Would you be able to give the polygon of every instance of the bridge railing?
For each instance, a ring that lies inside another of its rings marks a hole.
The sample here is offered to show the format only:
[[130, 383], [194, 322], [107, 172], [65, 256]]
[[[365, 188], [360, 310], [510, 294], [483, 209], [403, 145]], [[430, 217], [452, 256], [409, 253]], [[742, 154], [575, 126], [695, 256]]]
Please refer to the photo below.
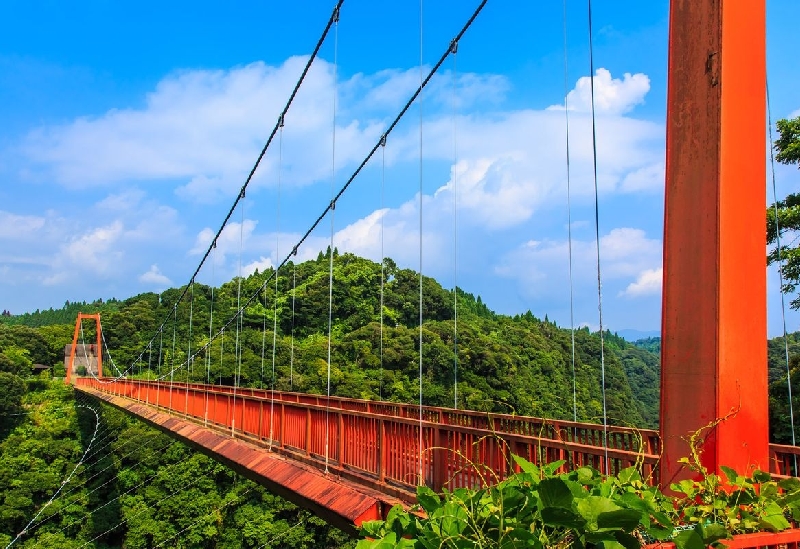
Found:
[[[603, 426], [595, 423], [578, 422], [505, 414], [482, 412], [439, 407], [422, 406], [422, 420], [438, 424], [457, 425], [496, 432], [532, 436], [579, 443], [584, 445], [604, 447], [603, 440], [605, 435], [609, 448], [635, 451], [655, 455], [660, 454], [660, 439], [658, 431], [615, 426], [607, 426], [605, 433]], [[386, 416], [419, 419], [419, 405], [379, 401], [374, 401], [332, 396], [329, 400], [326, 396], [292, 392], [285, 392], [254, 388], [236, 388], [237, 395], [246, 395], [280, 401], [332, 407], [339, 409], [372, 413]], [[189, 387], [223, 393], [233, 393], [234, 387], [202, 384], [189, 384]], [[186, 387], [186, 383], [172, 382], [177, 387]], [[141, 383], [153, 383], [144, 381], [129, 380]]]
[[279, 392], [255, 389], [234, 389], [229, 387], [133, 380], [99, 381], [89, 378], [80, 378], [78, 385], [126, 397], [192, 418], [209, 426], [230, 431], [233, 436], [244, 437], [302, 461], [342, 472], [383, 490], [392, 489], [401, 497], [413, 492], [420, 479], [433, 489], [483, 486], [501, 481], [516, 469], [509, 455], [515, 453], [539, 464], [564, 459], [568, 467], [590, 465], [604, 472], [607, 452], [609, 471], [613, 473], [632, 465], [640, 465], [645, 475], [656, 479], [658, 455], [646, 451], [658, 445], [651, 432], [608, 426], [608, 450], [602, 446], [603, 426], [570, 422], [552, 422], [544, 419], [426, 407], [420, 422], [418, 406]]

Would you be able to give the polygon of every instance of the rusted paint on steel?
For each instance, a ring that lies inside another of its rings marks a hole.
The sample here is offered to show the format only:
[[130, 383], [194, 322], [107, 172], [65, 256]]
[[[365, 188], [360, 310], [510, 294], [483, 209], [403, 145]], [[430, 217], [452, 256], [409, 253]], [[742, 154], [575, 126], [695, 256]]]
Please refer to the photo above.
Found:
[[333, 524], [351, 533], [364, 521], [380, 518], [383, 512], [399, 501], [358, 486], [332, 475], [325, 475], [311, 467], [287, 460], [262, 448], [255, 447], [249, 442], [223, 434], [179, 418], [173, 417], [131, 400], [86, 387], [76, 387], [76, 389], [109, 403], [146, 421], [168, 434], [185, 442], [231, 467], [251, 479], [267, 487], [272, 491], [313, 511]]
[[766, 277], [764, 215], [765, 193], [765, 0], [671, 0], [667, 123], [663, 302], [662, 309], [661, 430], [664, 452], [660, 465], [663, 486], [690, 474], [678, 460], [691, 454], [685, 438], [691, 433], [713, 425], [702, 433], [703, 448], [701, 459], [705, 468], [719, 473], [719, 465], [729, 465], [744, 475], [753, 467], [768, 468], [768, 426], [766, 344]]

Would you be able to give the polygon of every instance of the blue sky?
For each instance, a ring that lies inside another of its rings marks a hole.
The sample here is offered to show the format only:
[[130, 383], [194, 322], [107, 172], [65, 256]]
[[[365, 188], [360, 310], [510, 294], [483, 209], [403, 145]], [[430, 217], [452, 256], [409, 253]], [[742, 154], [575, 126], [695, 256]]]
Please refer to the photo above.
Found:
[[[140, 2], [134, 7], [104, 0], [78, 4], [11, 1], [0, 4], [0, 307], [15, 313], [63, 305], [64, 301], [120, 298], [186, 283], [245, 178], [331, 12], [334, 2]], [[567, 0], [567, 87], [565, 91], [561, 1], [529, 2], [490, 0], [484, 11], [422, 99], [423, 272], [451, 288], [453, 280], [503, 314], [531, 311], [569, 325], [564, 96], [569, 92], [575, 311], [575, 322], [597, 327], [597, 316], [586, 9], [584, 1]], [[342, 9], [335, 66], [332, 33], [287, 117], [281, 145], [273, 143], [246, 197], [198, 280], [217, 284], [238, 274], [279, 262], [331, 198], [333, 99], [336, 92], [336, 151], [334, 185], [339, 189], [419, 83], [419, 3], [346, 0]], [[605, 323], [612, 329], [659, 329], [668, 2], [596, 1], [594, 7], [601, 248]], [[389, 140], [385, 152], [373, 159], [336, 208], [334, 243], [338, 248], [378, 259], [382, 250], [404, 267], [419, 267], [420, 111], [414, 106]], [[794, 0], [771, 1], [768, 7], [769, 72], [773, 117], [787, 117], [798, 110], [794, 29], [800, 7]], [[424, 2], [422, 63], [434, 63], [478, 2], [441, 0]], [[313, 257], [330, 242], [330, 221], [325, 221], [300, 252], [300, 259]], [[780, 305], [774, 273], [770, 275], [770, 334], [779, 332]], [[779, 195], [797, 189], [800, 179], [796, 169], [778, 170]], [[797, 329], [800, 316], [792, 313], [788, 328]]]

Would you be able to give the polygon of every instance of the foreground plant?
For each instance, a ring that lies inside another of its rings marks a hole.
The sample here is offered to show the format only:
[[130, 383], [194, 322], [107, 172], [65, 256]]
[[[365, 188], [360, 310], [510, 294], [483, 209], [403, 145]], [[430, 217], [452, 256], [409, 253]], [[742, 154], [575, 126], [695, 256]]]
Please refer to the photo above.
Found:
[[[634, 549], [651, 542], [672, 541], [680, 549], [699, 549], [739, 533], [785, 530], [791, 526], [789, 520], [800, 521], [800, 481], [796, 478], [774, 481], [768, 473], [757, 471], [749, 478], [726, 468], [727, 485], [716, 475], [701, 472], [697, 480], [684, 480], [670, 487], [679, 497], [669, 497], [645, 482], [636, 468], [627, 468], [615, 476], [604, 476], [594, 469], [585, 466], [568, 473], [557, 473], [565, 462], [561, 461], [539, 467], [518, 456], [512, 456], [520, 471], [491, 488], [448, 490], [441, 496], [424, 486], [417, 488], [418, 506], [408, 512], [398, 506], [391, 510], [386, 520], [365, 523], [361, 534], [367, 538], [359, 542], [358, 549], [410, 548], [438, 549], [442, 548], [597, 547]], [[687, 464], [697, 472], [699, 468], [686, 459]]]

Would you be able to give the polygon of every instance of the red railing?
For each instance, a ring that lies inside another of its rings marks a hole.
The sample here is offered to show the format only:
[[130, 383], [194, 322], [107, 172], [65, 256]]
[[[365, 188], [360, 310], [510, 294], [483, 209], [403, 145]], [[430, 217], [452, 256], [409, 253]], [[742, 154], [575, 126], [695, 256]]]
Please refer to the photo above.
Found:
[[229, 430], [233, 436], [244, 436], [269, 448], [315, 465], [351, 472], [366, 482], [383, 488], [391, 486], [407, 493], [413, 492], [421, 475], [427, 485], [434, 489], [478, 486], [499, 481], [515, 470], [509, 454], [518, 454], [537, 464], [564, 459], [570, 467], [590, 465], [604, 472], [606, 452], [611, 473], [636, 464], [641, 465], [644, 474], [656, 480], [659, 442], [657, 432], [609, 426], [606, 433], [609, 448], [603, 448], [604, 429], [601, 425], [423, 406], [420, 422], [420, 408], [413, 405], [301, 394], [246, 388], [133, 380], [102, 380], [79, 378], [77, 385], [129, 398], [192, 418], [211, 427]]

